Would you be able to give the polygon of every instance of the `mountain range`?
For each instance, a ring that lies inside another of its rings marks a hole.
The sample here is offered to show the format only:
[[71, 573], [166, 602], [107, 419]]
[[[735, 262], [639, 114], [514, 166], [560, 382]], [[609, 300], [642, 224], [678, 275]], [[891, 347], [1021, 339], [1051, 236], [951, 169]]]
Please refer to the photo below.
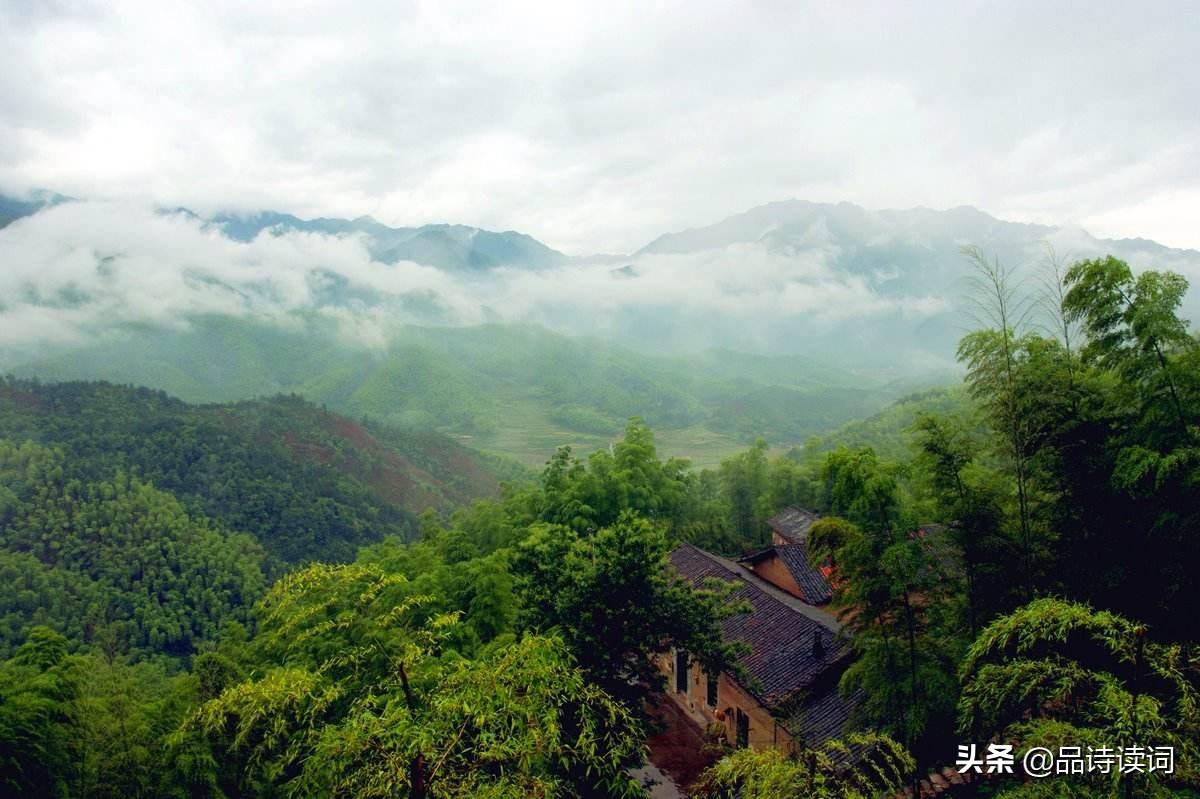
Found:
[[389, 227], [366, 215], [352, 220], [332, 218], [301, 219], [291, 215], [274, 212], [260, 212], [243, 216], [222, 213], [210, 221], [233, 240], [248, 242], [265, 231], [275, 235], [292, 231], [326, 234], [336, 236], [361, 235], [366, 238], [371, 256], [382, 263], [409, 261], [445, 269], [477, 270], [505, 266], [540, 269], [563, 265], [569, 261], [568, 257], [525, 234], [513, 231], [496, 232], [458, 224], [430, 224], [417, 227]]
[[[656, 255], [687, 255], [749, 245], [779, 256], [795, 257], [809, 250], [833, 247], [839, 251], [839, 266], [852, 274], [865, 275], [884, 291], [928, 290], [930, 277], [941, 283], [953, 282], [964, 274], [959, 247], [970, 244], [1017, 266], [1041, 255], [1043, 245], [1054, 245], [1063, 258], [1082, 257], [1103, 251], [1136, 263], [1152, 261], [1185, 271], [1200, 270], [1200, 251], [1168, 247], [1144, 238], [1100, 239], [1073, 225], [1058, 226], [1004, 221], [968, 205], [941, 211], [927, 208], [871, 210], [849, 203], [818, 203], [794, 199], [764, 204], [709, 225], [663, 234], [631, 254], [565, 254], [519, 231], [493, 231], [462, 224], [428, 224], [410, 227], [391, 227], [371, 217], [306, 219], [272, 210], [243, 213], [223, 212], [205, 218], [186, 208], [161, 209], [160, 213], [180, 213], [205, 223], [234, 241], [247, 242], [264, 233], [277, 236], [293, 232], [364, 237], [373, 259], [386, 264], [408, 261], [449, 270], [485, 270], [497, 268], [548, 269], [572, 264], [621, 263], [624, 276], [637, 275], [637, 261]], [[51, 191], [37, 190], [22, 198], [0, 194], [0, 228], [43, 209], [76, 200]]]
[[[0, 197], [0, 369], [43, 379], [105, 379], [160, 388], [192, 402], [226, 402], [291, 391], [342, 412], [412, 428], [441, 430], [481, 448], [539, 464], [561, 443], [602, 446], [631, 414], [644, 416], [665, 438], [666, 451], [710, 463], [759, 436], [788, 446], [878, 410], [907, 391], [957, 380], [956, 343], [975, 324], [968, 312], [971, 271], [960, 250], [972, 244], [1013, 269], [1019, 291], [1035, 303], [1038, 271], [1051, 252], [1064, 261], [1111, 252], [1138, 268], [1170, 269], [1200, 281], [1200, 254], [1141, 239], [1101, 240], [1079, 228], [1006, 222], [973, 208], [884, 210], [792, 200], [764, 205], [707, 226], [663, 235], [629, 255], [570, 257], [525, 234], [453, 225], [390, 227], [369, 217], [306, 219], [278, 212], [200, 216], [190, 211], [79, 201], [46, 192], [22, 199]], [[1200, 312], [1194, 291], [1185, 300], [1185, 317]]]

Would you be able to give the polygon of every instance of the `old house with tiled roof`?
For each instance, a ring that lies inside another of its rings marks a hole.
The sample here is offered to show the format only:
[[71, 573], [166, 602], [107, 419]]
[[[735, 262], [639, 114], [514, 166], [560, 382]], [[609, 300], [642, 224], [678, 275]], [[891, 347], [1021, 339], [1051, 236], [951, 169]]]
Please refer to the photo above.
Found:
[[820, 517], [817, 513], [793, 506], [785, 509], [766, 521], [772, 532], [772, 545], [738, 560], [760, 577], [796, 597], [812, 605], [824, 605], [832, 599], [833, 593], [828, 565], [815, 563], [809, 557], [807, 541], [810, 528]]
[[806, 542], [809, 529], [820, 517], [818, 513], [793, 506], [789, 506], [766, 521], [772, 532], [772, 544], [778, 546]]
[[[706, 674], [684, 651], [676, 652], [659, 663], [669, 682], [668, 697], [683, 714], [702, 727], [718, 726], [731, 744], [758, 749], [777, 748], [791, 753], [845, 737], [850, 717], [862, 694], [842, 696], [838, 685], [852, 658], [851, 647], [840, 633], [841, 623], [826, 607], [833, 594], [827, 569], [810, 561], [807, 550], [809, 528], [821, 517], [814, 512], [792, 507], [771, 518], [772, 546], [735, 561], [684, 544], [670, 554], [670, 564], [680, 575], [699, 587], [712, 578], [734, 583], [733, 600], [749, 606], [750, 610], [722, 621], [724, 638], [746, 645], [746, 652], [740, 659], [741, 673]], [[930, 549], [936, 567], [950, 578], [961, 571], [960, 558], [948, 535], [952, 526], [929, 524], [915, 529], [910, 535]], [[919, 797], [933, 797], [971, 780], [949, 767], [929, 774], [920, 782]], [[832, 756], [843, 767], [870, 756], [868, 747], [852, 746], [848, 752]], [[912, 797], [912, 790], [898, 795]]]
[[760, 577], [792, 595], [812, 605], [824, 605], [832, 599], [833, 593], [827, 567], [819, 567], [810, 561], [806, 543], [788, 543], [781, 545], [775, 545], [743, 557], [738, 562], [746, 566]]
[[855, 699], [840, 696], [837, 684], [851, 657], [850, 647], [838, 634], [840, 625], [835, 616], [760, 576], [749, 567], [686, 544], [672, 552], [669, 563], [683, 577], [700, 587], [711, 577], [736, 583], [733, 600], [747, 604], [752, 610], [723, 620], [723, 632], [727, 640], [744, 643], [748, 651], [739, 659], [744, 673], [708, 675], [683, 652], [677, 652], [661, 664], [670, 682], [670, 697], [695, 721], [702, 725], [721, 724], [730, 743], [757, 748], [777, 747], [788, 750], [817, 745], [843, 735]]

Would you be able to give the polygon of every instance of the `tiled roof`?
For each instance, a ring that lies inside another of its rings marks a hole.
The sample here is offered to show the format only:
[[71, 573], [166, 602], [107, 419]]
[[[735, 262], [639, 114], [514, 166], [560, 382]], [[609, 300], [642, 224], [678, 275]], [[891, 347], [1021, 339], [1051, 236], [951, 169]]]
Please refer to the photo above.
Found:
[[804, 543], [807, 538], [808, 529], [821, 516], [814, 512], [791, 506], [771, 517], [767, 522], [771, 529], [792, 543]]
[[789, 544], [774, 548], [778, 556], [787, 567], [789, 572], [804, 593], [806, 601], [815, 604], [824, 604], [832, 599], [832, 587], [823, 573], [809, 562], [805, 544]]
[[778, 558], [785, 566], [803, 593], [805, 601], [815, 605], [820, 605], [832, 600], [832, 588], [826, 576], [809, 562], [805, 544], [786, 544], [779, 546], [772, 546], [739, 559], [740, 563], [756, 564], [768, 558]]
[[778, 716], [781, 725], [799, 741], [811, 745], [817, 745], [826, 740], [844, 737], [852, 709], [862, 698], [861, 691], [843, 698], [836, 689], [817, 692], [810, 696], [802, 696], [781, 709]]
[[[670, 555], [671, 563], [680, 574], [699, 587], [708, 578], [715, 578], [739, 583], [732, 599], [750, 604], [753, 610], [722, 621], [724, 635], [727, 640], [745, 643], [749, 650], [739, 661], [750, 677], [750, 684], [742, 685], [770, 710], [779, 708], [799, 691], [809, 689], [832, 668], [841, 669], [850, 653], [848, 645], [837, 636], [838, 624], [831, 615], [784, 594], [739, 566], [685, 543]], [[822, 653], [814, 653], [814, 638], [820, 636]], [[836, 694], [836, 679], [831, 688]]]

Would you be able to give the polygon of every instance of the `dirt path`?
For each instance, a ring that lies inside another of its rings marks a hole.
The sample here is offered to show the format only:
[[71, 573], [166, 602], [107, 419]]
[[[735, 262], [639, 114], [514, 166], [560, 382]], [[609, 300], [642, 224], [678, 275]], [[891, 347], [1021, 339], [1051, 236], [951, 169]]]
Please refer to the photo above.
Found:
[[705, 750], [705, 742], [701, 728], [669, 699], [663, 698], [650, 710], [662, 732], [647, 741], [650, 764], [660, 773], [670, 780], [676, 793], [650, 793], [657, 799], [673, 799], [687, 795], [687, 788], [693, 784], [701, 772], [717, 760], [716, 752]]
[[631, 771], [630, 775], [646, 788], [648, 794], [651, 799], [685, 799], [685, 795], [672, 779], [650, 762], [641, 768]]

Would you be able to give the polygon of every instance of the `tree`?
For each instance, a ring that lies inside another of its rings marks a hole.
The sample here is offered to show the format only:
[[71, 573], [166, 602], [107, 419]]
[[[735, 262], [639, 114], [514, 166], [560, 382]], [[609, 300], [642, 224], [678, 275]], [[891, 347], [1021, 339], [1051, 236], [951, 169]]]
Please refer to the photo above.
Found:
[[980, 619], [1000, 610], [1005, 588], [1003, 584], [1005, 543], [1000, 531], [1002, 512], [993, 486], [976, 477], [979, 471], [976, 446], [960, 422], [951, 418], [922, 414], [917, 417], [914, 428], [918, 434], [918, 464], [925, 467], [936, 503], [937, 518], [948, 520], [947, 533], [962, 557], [965, 581], [968, 631], [971, 638], [975, 636]]
[[561, 447], [544, 469], [536, 511], [541, 521], [567, 526], [580, 533], [613, 524], [624, 511], [633, 511], [647, 518], [661, 521], [673, 528], [683, 524], [689, 485], [686, 461], [674, 458], [659, 461], [652, 432], [639, 417], [630, 418], [622, 439], [607, 449], [595, 451], [584, 463], [573, 456], [569, 447]]
[[1144, 430], [1160, 440], [1169, 429], [1177, 438], [1177, 444], [1195, 442], [1196, 410], [1188, 407], [1198, 379], [1184, 367], [1193, 360], [1171, 357], [1180, 354], [1192, 355], [1198, 346], [1176, 314], [1188, 286], [1186, 279], [1176, 273], [1147, 271], [1135, 278], [1127, 264], [1110, 256], [1103, 259], [1079, 261], [1068, 270], [1064, 279], [1069, 288], [1062, 304], [1068, 320], [1080, 322], [1088, 339], [1083, 351], [1084, 359], [1120, 375], [1126, 384], [1137, 389], [1143, 398], [1143, 413], [1153, 425]]
[[[691, 795], [703, 799], [866, 799], [870, 797], [895, 795], [915, 766], [912, 759], [895, 741], [879, 735], [852, 735], [843, 740], [830, 740], [818, 749], [804, 750], [792, 758], [777, 749], [757, 750], [743, 749], [725, 757], [703, 774]], [[862, 761], [851, 767], [844, 765], [854, 755], [862, 756]]]
[[767, 443], [759, 438], [748, 450], [722, 460], [717, 470], [703, 470], [689, 481], [691, 496], [687, 515], [688, 523], [680, 537], [702, 548], [731, 556], [739, 556], [749, 551], [761, 549], [770, 538], [766, 521], [771, 515], [790, 505], [813, 507], [818, 503], [818, 493], [811, 466], [799, 463], [786, 455], [767, 459]]
[[184, 674], [168, 675], [160, 664], [145, 662], [134, 664], [93, 654], [79, 659], [76, 665], [79, 694], [73, 706], [74, 723], [71, 734], [77, 740], [80, 751], [71, 788], [72, 795], [110, 799], [160, 796], [175, 789], [175, 782], [181, 775], [174, 763], [176, 753], [164, 749], [163, 741], [178, 726], [197, 699], [192, 681]]
[[513, 566], [523, 607], [523, 626], [537, 632], [560, 634], [588, 679], [638, 712], [648, 692], [659, 691], [663, 679], [652, 659], [676, 647], [688, 650], [714, 672], [733, 668], [737, 650], [723, 641], [718, 621], [736, 608], [726, 607], [725, 592], [698, 590], [670, 571], [667, 558], [670, 546], [663, 529], [627, 510], [614, 524], [586, 535], [556, 524], [536, 526], [518, 549]]
[[[1200, 736], [1199, 688], [1200, 659], [1186, 647], [1154, 641], [1147, 627], [1110, 612], [1059, 599], [1042, 598], [992, 622], [970, 647], [959, 671], [963, 687], [959, 707], [960, 729], [979, 741], [995, 737], [1019, 742], [1024, 747], [1069, 745], [1119, 748], [1149, 744], [1175, 747], [1179, 781], [1199, 785], [1196, 767]], [[1100, 795], [1157, 796], [1163, 786], [1161, 773], [1122, 774], [1083, 777]]]
[[844, 693], [863, 691], [855, 722], [895, 735], [916, 757], [918, 764], [932, 756], [935, 741], [950, 726], [955, 692], [952, 663], [955, 653], [953, 598], [955, 586], [939, 550], [944, 545], [917, 534], [917, 526], [908, 520], [898, 501], [895, 469], [879, 462], [872, 451], [840, 449], [828, 454], [822, 473], [832, 510], [850, 515], [850, 520], [830, 516], [815, 522], [809, 533], [809, 556], [833, 565], [834, 605], [843, 613], [858, 657], [844, 673], [840, 687]]
[[389, 574], [401, 575], [406, 579], [409, 592], [427, 598], [420, 608], [413, 608], [414, 618], [431, 618], [439, 614], [458, 613], [460, 619], [441, 644], [470, 657], [497, 637], [515, 631], [516, 599], [513, 589], [513, 577], [509, 569], [510, 549], [500, 549], [487, 554], [464, 558], [464, 551], [473, 552], [471, 532], [452, 522], [449, 529], [427, 530], [423, 540], [408, 543], [393, 539], [362, 549], [357, 560], [361, 564], [377, 567]]
[[768, 493], [769, 466], [766, 456], [767, 442], [760, 437], [749, 450], [722, 461], [718, 472], [723, 493], [728, 505], [732, 529], [741, 539], [753, 545], [760, 545], [764, 542], [765, 520], [773, 509], [767, 505]]
[[412, 799], [533, 796], [556, 797], [634, 795], [635, 787], [622, 769], [642, 756], [636, 721], [622, 706], [586, 681], [557, 640], [533, 637], [497, 647], [475, 662], [439, 652], [439, 645], [457, 623], [456, 613], [422, 619], [419, 610], [428, 598], [412, 594], [406, 579], [371, 565], [313, 566], [280, 580], [260, 605], [260, 634], [256, 642], [267, 666], [258, 676], [232, 686], [201, 706], [181, 733], [199, 728], [246, 765], [241, 792], [283, 791], [296, 796], [408, 796]]
[[263, 552], [249, 537], [213, 528], [204, 517], [191, 516], [175, 497], [120, 471], [110, 480], [87, 482], [67, 476], [64, 453], [31, 445], [13, 448], [0, 440], [0, 475], [21, 474], [13, 483], [20, 492], [0, 526], [0, 568], [22, 559], [30, 566], [15, 569], [22, 591], [2, 605], [16, 605], [27, 618], [39, 606], [58, 611], [51, 620], [79, 644], [106, 635], [137, 650], [185, 656], [227, 620], [244, 619], [249, 605], [264, 593]]
[[[1094, 375], [1081, 415], [1104, 437], [1098, 446], [1082, 449], [1088, 460], [1076, 457], [1062, 471], [1081, 501], [1077, 515], [1083, 518], [1098, 550], [1120, 552], [1120, 561], [1109, 566], [1109, 575], [1095, 575], [1086, 598], [1122, 610], [1179, 636], [1188, 635], [1188, 626], [1172, 609], [1188, 588], [1190, 576], [1200, 565], [1200, 540], [1194, 533], [1200, 520], [1200, 348], [1177, 313], [1188, 281], [1170, 272], [1145, 271], [1135, 277], [1126, 263], [1110, 257], [1074, 263], [1064, 278], [1068, 289], [1063, 304], [1067, 318], [1079, 324], [1087, 338], [1081, 356]], [[1111, 577], [1115, 573], [1137, 589], [1127, 590]]]
[[874, 534], [880, 542], [891, 535], [898, 526], [902, 526], [898, 496], [898, 469], [879, 460], [874, 451], [868, 448], [850, 449], [842, 447], [827, 454], [821, 469], [821, 475], [824, 485], [825, 503], [834, 515], [843, 517], [865, 531]]
[[958, 358], [968, 366], [966, 379], [971, 396], [984, 408], [1004, 445], [1001, 450], [1009, 462], [1014, 480], [1023, 577], [1027, 597], [1033, 592], [1034, 547], [1029, 490], [1028, 461], [1029, 435], [1020, 403], [1016, 375], [1020, 334], [1027, 310], [1016, 293], [1010, 270], [996, 259], [990, 260], [976, 247], [964, 248], [964, 254], [975, 269], [975, 300], [985, 328], [968, 334], [959, 343]]
[[564, 646], [553, 638], [528, 637], [498, 649], [476, 661], [455, 660], [439, 671], [436, 685], [410, 701], [394, 697], [365, 697], [340, 724], [323, 728], [297, 788], [303, 795], [339, 797], [399, 797], [522, 799], [526, 797], [640, 797], [641, 789], [625, 772], [625, 767], [642, 762], [641, 739], [633, 715], [582, 676]]
[[938, 754], [937, 744], [951, 728], [956, 687], [952, 672], [957, 650], [953, 614], [946, 581], [922, 539], [908, 537], [888, 543], [877, 555], [869, 536], [852, 537], [837, 553], [836, 605], [848, 615], [847, 627], [852, 631], [851, 643], [858, 657], [844, 672], [840, 687], [844, 694], [862, 693], [854, 721], [859, 725], [895, 736], [915, 755], [917, 764], [927, 763]]
[[74, 766], [79, 756], [77, 742], [70, 733], [74, 721], [72, 708], [78, 689], [67, 653], [68, 639], [46, 627], [32, 627], [26, 641], [11, 659], [0, 664], [0, 788], [14, 796], [43, 797], [59, 796], [74, 775]]

